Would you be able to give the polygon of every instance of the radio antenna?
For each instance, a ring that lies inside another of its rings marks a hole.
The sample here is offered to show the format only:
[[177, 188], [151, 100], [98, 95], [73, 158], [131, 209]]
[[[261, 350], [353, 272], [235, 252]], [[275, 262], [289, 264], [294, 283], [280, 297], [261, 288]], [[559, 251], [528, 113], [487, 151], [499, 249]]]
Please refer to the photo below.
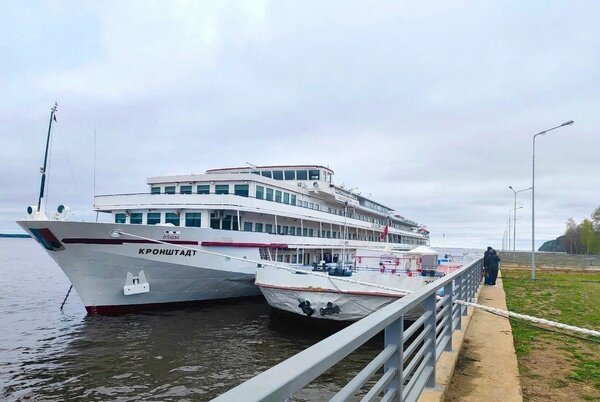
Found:
[[45, 185], [46, 179], [46, 173], [48, 157], [50, 140], [51, 130], [53, 121], [57, 121], [56, 120], [55, 112], [57, 111], [58, 105], [56, 101], [55, 104], [51, 109], [47, 138], [43, 167], [40, 168], [41, 177], [40, 192], [38, 202], [37, 211], [40, 212], [41, 210], [42, 199], [44, 198]]

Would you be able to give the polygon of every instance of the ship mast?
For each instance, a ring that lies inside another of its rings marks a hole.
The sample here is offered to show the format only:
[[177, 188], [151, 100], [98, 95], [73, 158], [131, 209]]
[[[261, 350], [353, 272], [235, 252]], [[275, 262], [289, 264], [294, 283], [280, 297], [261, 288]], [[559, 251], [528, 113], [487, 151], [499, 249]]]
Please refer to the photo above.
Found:
[[40, 212], [41, 210], [42, 199], [44, 198], [47, 165], [49, 149], [50, 139], [52, 124], [53, 120], [56, 121], [55, 113], [58, 107], [57, 103], [55, 101], [55, 105], [51, 109], [46, 145], [45, 151], [44, 162], [43, 167], [40, 168], [41, 177], [40, 192], [38, 202], [37, 211]]

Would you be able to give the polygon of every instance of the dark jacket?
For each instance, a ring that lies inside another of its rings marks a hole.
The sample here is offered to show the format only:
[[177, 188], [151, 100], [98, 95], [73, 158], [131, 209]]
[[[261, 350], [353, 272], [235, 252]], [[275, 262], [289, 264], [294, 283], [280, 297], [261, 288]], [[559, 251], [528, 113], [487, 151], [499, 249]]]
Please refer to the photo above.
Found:
[[500, 258], [498, 255], [495, 250], [493, 251], [492, 251], [489, 257], [489, 268], [497, 270], [499, 267]]
[[484, 268], [488, 268], [490, 265], [490, 258], [492, 251], [493, 250], [487, 250], [484, 252], [483, 263]]

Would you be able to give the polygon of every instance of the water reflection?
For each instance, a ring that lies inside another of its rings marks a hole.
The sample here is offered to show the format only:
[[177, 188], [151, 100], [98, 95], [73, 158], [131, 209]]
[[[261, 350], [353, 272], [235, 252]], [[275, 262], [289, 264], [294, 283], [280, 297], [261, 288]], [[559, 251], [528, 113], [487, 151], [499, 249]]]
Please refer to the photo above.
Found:
[[[4, 330], [0, 332], [0, 399], [53, 401], [77, 399], [94, 400], [209, 400], [328, 336], [338, 328], [306, 325], [288, 317], [271, 316], [267, 305], [262, 301], [248, 301], [237, 304], [197, 307], [180, 310], [110, 317], [87, 316], [76, 295], [72, 294], [62, 313], [59, 308], [69, 283], [51, 260], [30, 241], [19, 240], [8, 247], [6, 241], [0, 242], [0, 266], [6, 267], [0, 274], [0, 314]], [[322, 400], [332, 395], [380, 351], [381, 339], [375, 339], [296, 395], [293, 400], [306, 401]], [[21, 259], [7, 256], [7, 250], [22, 248]], [[31, 283], [24, 280], [24, 272], [42, 279]]]

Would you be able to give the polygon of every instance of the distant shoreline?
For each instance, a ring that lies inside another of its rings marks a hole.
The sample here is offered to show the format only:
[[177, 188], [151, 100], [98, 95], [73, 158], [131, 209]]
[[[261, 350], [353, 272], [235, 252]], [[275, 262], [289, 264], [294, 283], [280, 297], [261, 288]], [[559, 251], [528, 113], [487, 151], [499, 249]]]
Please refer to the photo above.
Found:
[[0, 233], [0, 238], [31, 238], [31, 236], [27, 234], [4, 234]]

